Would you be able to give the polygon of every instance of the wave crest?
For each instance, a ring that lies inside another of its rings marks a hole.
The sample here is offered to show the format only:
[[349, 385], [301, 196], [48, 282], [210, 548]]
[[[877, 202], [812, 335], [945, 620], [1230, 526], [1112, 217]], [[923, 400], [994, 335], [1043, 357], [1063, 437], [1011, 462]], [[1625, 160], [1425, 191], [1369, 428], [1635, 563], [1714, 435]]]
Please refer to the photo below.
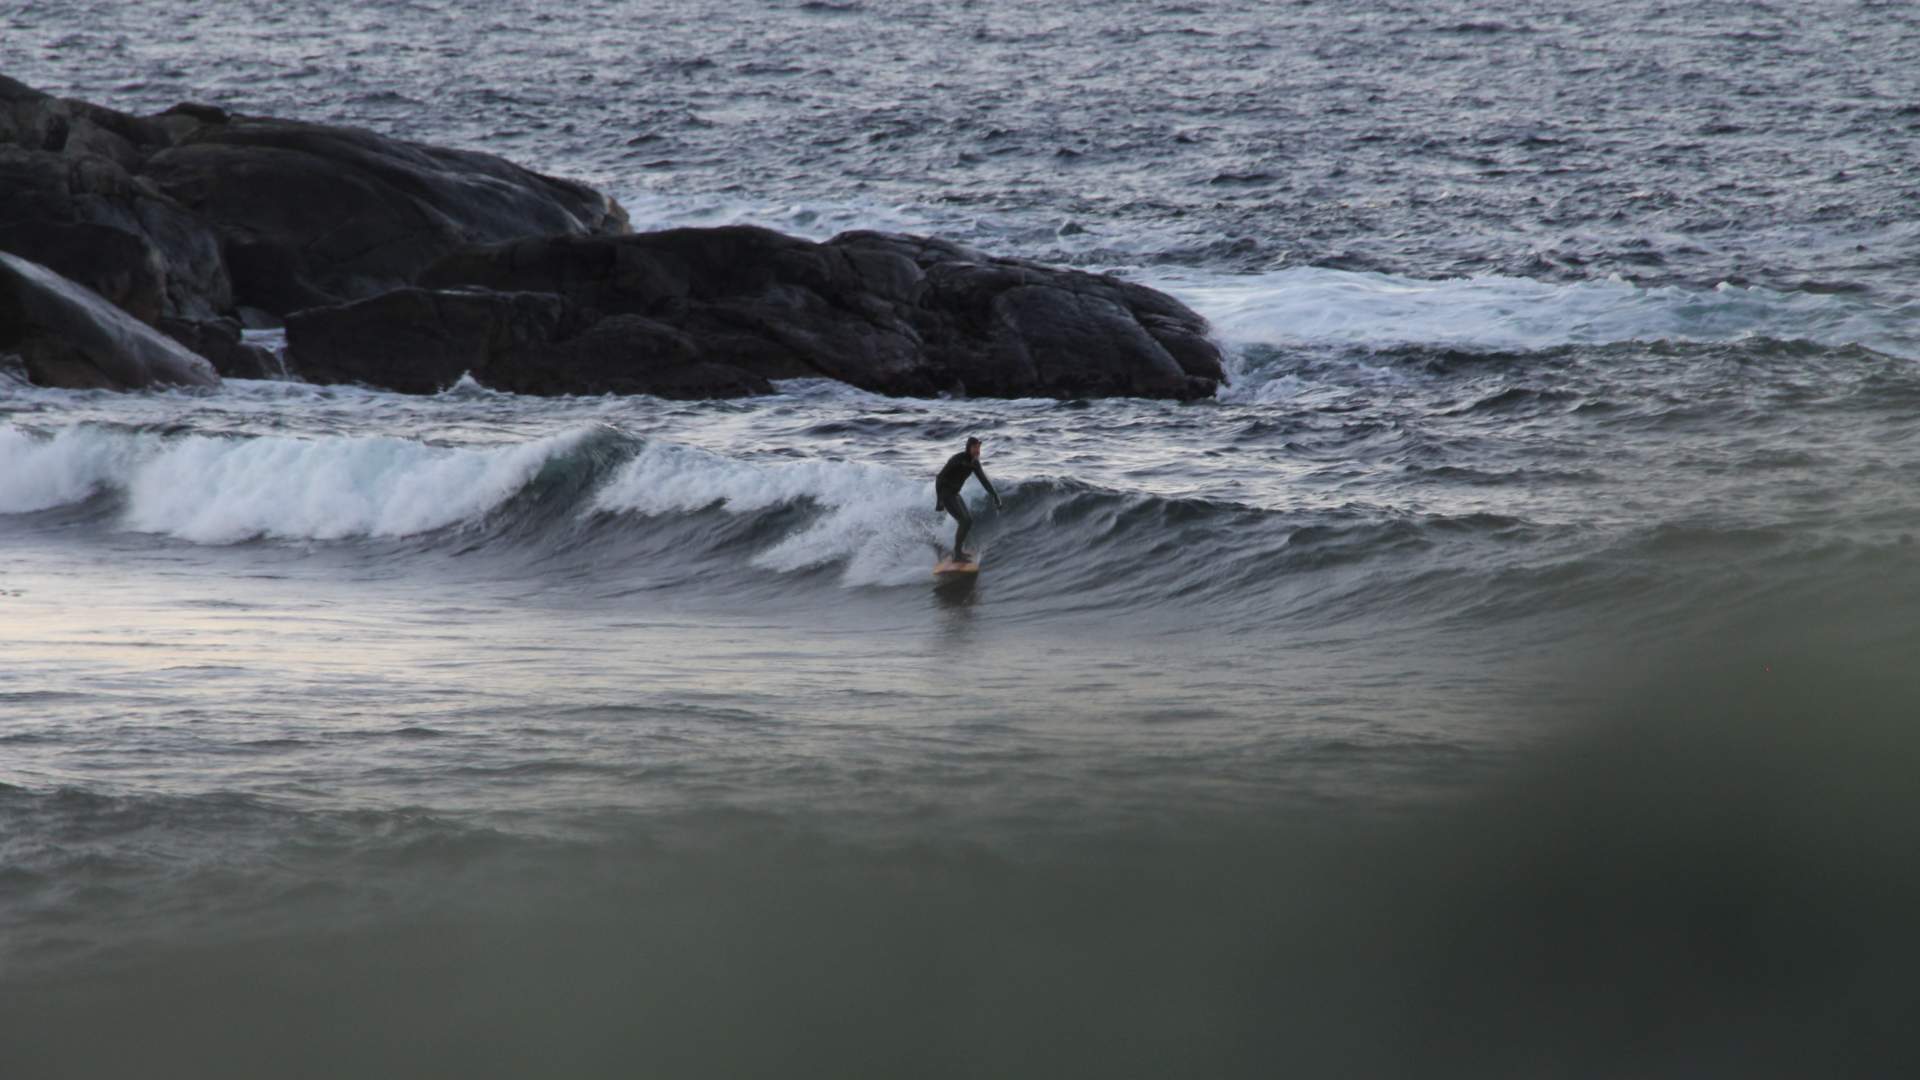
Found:
[[845, 560], [845, 584], [901, 584], [925, 577], [927, 547], [939, 545], [938, 530], [944, 521], [933, 512], [930, 482], [881, 465], [823, 460], [748, 462], [701, 449], [651, 442], [595, 495], [592, 508], [605, 512], [656, 515], [693, 512], [717, 507], [734, 515], [752, 515], [802, 502], [812, 503], [818, 514], [753, 557], [753, 565], [783, 573]]
[[78, 504], [110, 489], [124, 495], [121, 527], [200, 543], [227, 544], [259, 538], [336, 540], [358, 537], [400, 537], [430, 532], [480, 517], [523, 491], [548, 461], [577, 447], [592, 429], [575, 430], [517, 446], [478, 448], [443, 447], [392, 437], [335, 437], [319, 439], [193, 435], [173, 437], [78, 424], [44, 439], [15, 427], [0, 428], [0, 513], [19, 514]]

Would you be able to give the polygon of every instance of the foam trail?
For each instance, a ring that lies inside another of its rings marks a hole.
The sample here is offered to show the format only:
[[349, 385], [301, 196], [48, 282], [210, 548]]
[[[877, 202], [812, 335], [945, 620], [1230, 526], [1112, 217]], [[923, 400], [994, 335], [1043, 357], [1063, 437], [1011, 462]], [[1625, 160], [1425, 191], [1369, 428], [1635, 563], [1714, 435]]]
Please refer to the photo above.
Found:
[[1210, 320], [1218, 337], [1232, 345], [1388, 347], [1418, 345], [1517, 350], [1652, 340], [1727, 342], [1759, 337], [1833, 345], [1858, 344], [1903, 357], [1920, 358], [1920, 341], [1909, 330], [1920, 304], [1887, 305], [1843, 295], [1775, 291], [1760, 287], [1723, 284], [1709, 291], [1678, 286], [1643, 287], [1619, 278], [1560, 284], [1493, 275], [1432, 281], [1388, 275], [1303, 267], [1255, 275], [1188, 273], [1155, 276], [1145, 282], [1174, 294]]
[[814, 521], [755, 556], [754, 565], [784, 573], [842, 560], [847, 564], [842, 583], [850, 585], [903, 584], [925, 578], [929, 546], [941, 543], [929, 482], [913, 479], [885, 466], [818, 460], [761, 464], [740, 461], [704, 450], [652, 442], [596, 495], [594, 509], [654, 515], [701, 510], [718, 505], [733, 514], [749, 514], [804, 500], [823, 511]]

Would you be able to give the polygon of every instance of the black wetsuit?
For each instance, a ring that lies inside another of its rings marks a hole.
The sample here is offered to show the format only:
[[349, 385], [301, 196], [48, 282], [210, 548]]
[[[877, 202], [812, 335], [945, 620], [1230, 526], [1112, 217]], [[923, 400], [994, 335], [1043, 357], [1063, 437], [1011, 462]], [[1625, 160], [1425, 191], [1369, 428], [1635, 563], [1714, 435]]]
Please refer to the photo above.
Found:
[[956, 559], [964, 559], [964, 541], [971, 527], [971, 516], [960, 494], [961, 489], [969, 476], [977, 477], [998, 506], [1000, 499], [976, 458], [965, 450], [950, 457], [936, 478], [936, 509], [945, 511], [953, 516], [957, 522], [954, 549]]

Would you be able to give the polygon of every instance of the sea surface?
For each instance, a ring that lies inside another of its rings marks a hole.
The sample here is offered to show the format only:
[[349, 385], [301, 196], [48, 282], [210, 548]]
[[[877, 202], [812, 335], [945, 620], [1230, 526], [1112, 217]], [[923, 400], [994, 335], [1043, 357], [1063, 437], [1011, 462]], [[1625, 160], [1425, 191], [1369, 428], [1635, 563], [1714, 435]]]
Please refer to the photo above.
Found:
[[[888, 399], [813, 380], [738, 402], [518, 398], [466, 380], [428, 397], [273, 380], [141, 395], [43, 390], [0, 375], [0, 1076], [1911, 1076], [1920, 767], [1920, 13], [1911, 3], [1152, 2], [248, 2], [0, 0], [0, 71], [40, 89], [138, 113], [192, 100], [491, 152], [616, 194], [641, 228], [749, 221], [808, 236], [884, 227], [1121, 275], [1170, 292], [1210, 318], [1233, 377], [1212, 402]], [[984, 567], [976, 582], [937, 582], [933, 471], [972, 434], [1005, 506], [969, 488]]]

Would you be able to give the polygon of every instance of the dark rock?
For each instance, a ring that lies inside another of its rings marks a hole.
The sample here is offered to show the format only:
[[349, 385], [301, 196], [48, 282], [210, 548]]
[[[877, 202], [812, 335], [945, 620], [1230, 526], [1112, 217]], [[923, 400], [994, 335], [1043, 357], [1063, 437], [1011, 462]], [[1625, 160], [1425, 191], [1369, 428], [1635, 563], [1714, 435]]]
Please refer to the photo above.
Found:
[[198, 123], [215, 124], [225, 124], [231, 120], [231, 115], [225, 110], [215, 106], [191, 103], [180, 103], [171, 107], [160, 115], [163, 120], [172, 117], [183, 116]]
[[[0, 223], [0, 248], [48, 267], [70, 280], [79, 282], [142, 321], [154, 322], [166, 308], [167, 275], [163, 258], [153, 244], [137, 234], [108, 226], [81, 222], [61, 222], [42, 219]], [[6, 172], [5, 151], [0, 151], [0, 175]]]
[[137, 174], [149, 156], [171, 141], [168, 126], [74, 101], [55, 99], [0, 75], [0, 248], [40, 263], [96, 291], [145, 322], [166, 314], [189, 318], [208, 318], [232, 306], [231, 287], [215, 233]]
[[345, 305], [297, 312], [287, 319], [288, 356], [297, 375], [316, 383], [357, 382], [410, 393], [432, 393], [444, 390], [468, 373], [490, 385], [497, 358], [544, 348], [561, 335], [565, 306], [559, 297], [544, 294], [444, 291], [404, 288]]
[[221, 381], [209, 362], [135, 319], [95, 293], [38, 264], [11, 254], [0, 253], [0, 354], [16, 356], [30, 381], [43, 386], [89, 389], [136, 389], [159, 385], [215, 386]]
[[301, 308], [361, 298], [405, 284], [434, 260], [466, 245], [539, 235], [624, 233], [626, 216], [616, 202], [580, 184], [537, 174], [490, 155], [416, 145], [360, 130], [261, 118], [232, 118], [223, 123], [199, 122], [173, 145], [148, 159], [142, 175], [217, 231], [235, 284], [235, 302], [282, 315]]
[[528, 394], [645, 394], [674, 399], [731, 398], [772, 393], [774, 389], [767, 378], [728, 363], [705, 358], [695, 341], [675, 328], [638, 315], [615, 315], [600, 320], [580, 334], [558, 344], [546, 357], [532, 355], [497, 375], [500, 388]]
[[[237, 115], [210, 106], [182, 105], [148, 118], [45, 95], [0, 76], [0, 246], [82, 283], [138, 319], [160, 326], [234, 375], [270, 375], [263, 352], [242, 343], [228, 318], [254, 325], [290, 315], [289, 354], [308, 377], [428, 393], [470, 371], [488, 386], [531, 393], [649, 392], [679, 397], [765, 392], [771, 379], [818, 375], [894, 395], [1207, 397], [1225, 377], [1199, 316], [1165, 295], [1112, 277], [994, 257], [942, 241], [861, 231], [820, 244], [756, 228], [684, 229], [631, 237], [619, 204], [579, 184], [542, 176], [489, 155], [421, 146], [353, 129]], [[85, 381], [84, 364], [42, 359], [40, 369]]]
[[732, 397], [772, 392], [767, 379], [703, 357], [691, 337], [655, 320], [624, 314], [602, 317], [581, 313], [555, 293], [407, 288], [349, 304], [294, 313], [287, 321], [288, 352], [299, 375], [316, 383], [357, 382], [410, 393], [431, 393], [446, 389], [468, 374], [490, 388], [525, 394], [649, 394], [672, 398]]
[[237, 320], [228, 318], [200, 321], [163, 317], [155, 323], [158, 330], [209, 361], [223, 378], [254, 379], [281, 379], [285, 377], [284, 367], [274, 352], [261, 346], [245, 343], [241, 325]]
[[635, 315], [682, 333], [694, 346], [693, 358], [766, 377], [826, 376], [879, 393], [923, 396], [949, 392], [986, 396], [1139, 396], [1183, 399], [1210, 396], [1225, 377], [1218, 350], [1205, 336], [1205, 320], [1167, 295], [1116, 278], [984, 255], [955, 244], [916, 237], [858, 231], [819, 244], [751, 226], [680, 230], [621, 237], [552, 237], [463, 250], [437, 262], [419, 278], [423, 287], [547, 293], [565, 298], [587, 322], [595, 315]]
[[425, 265], [460, 246], [538, 235], [625, 232], [627, 218], [617, 203], [581, 185], [541, 176], [490, 155], [425, 147], [354, 129], [234, 115], [210, 106], [179, 105], [155, 117], [135, 117], [78, 101], [53, 98], [0, 75], [0, 248], [52, 267], [151, 323], [164, 316], [195, 321], [242, 313], [278, 318], [301, 307], [358, 299], [405, 284]]

